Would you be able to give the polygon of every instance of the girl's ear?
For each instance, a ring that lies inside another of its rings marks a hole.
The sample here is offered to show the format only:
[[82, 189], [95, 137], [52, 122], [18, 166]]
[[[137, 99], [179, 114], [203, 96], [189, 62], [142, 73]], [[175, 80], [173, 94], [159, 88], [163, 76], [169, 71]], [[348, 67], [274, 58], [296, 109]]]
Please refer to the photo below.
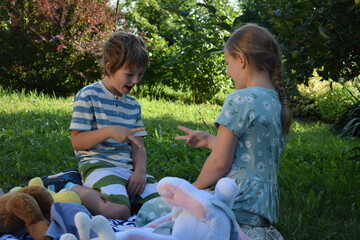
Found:
[[245, 68], [247, 64], [247, 60], [245, 56], [242, 52], [239, 52], [236, 57], [237, 57], [237, 58], [239, 61], [241, 68]]

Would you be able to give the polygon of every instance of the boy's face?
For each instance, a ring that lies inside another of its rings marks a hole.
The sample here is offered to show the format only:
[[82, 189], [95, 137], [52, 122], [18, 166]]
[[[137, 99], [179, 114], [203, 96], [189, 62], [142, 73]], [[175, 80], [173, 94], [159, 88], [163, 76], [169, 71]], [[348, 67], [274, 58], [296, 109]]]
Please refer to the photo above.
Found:
[[138, 69], [131, 69], [123, 67], [122, 67], [113, 74], [109, 75], [106, 80], [105, 85], [108, 89], [109, 91], [115, 95], [121, 96], [130, 92], [134, 86], [140, 82], [143, 76], [143, 74], [145, 70], [144, 68]]

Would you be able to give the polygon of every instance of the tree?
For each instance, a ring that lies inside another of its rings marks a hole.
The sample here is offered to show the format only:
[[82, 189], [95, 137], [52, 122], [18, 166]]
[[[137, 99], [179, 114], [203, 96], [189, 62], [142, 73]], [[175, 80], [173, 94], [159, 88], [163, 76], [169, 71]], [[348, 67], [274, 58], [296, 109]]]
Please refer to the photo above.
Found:
[[316, 69], [320, 77], [337, 81], [353, 79], [360, 74], [360, 41], [360, 7], [356, 5], [353, 0], [333, 0], [329, 1], [315, 0], [284, 1], [272, 0], [260, 0], [256, 1], [248, 0], [243, 0], [240, 4], [243, 11], [242, 15], [238, 16], [234, 22], [234, 26], [248, 22], [254, 22], [266, 27], [276, 36], [282, 46], [283, 58], [286, 67], [285, 72], [288, 87], [293, 87], [298, 83], [306, 83], [312, 75], [314, 69]]
[[234, 14], [227, 1], [206, 1], [206, 3], [198, 3], [198, 1], [176, 1], [162, 0], [158, 1], [148, 0], [141, 0], [134, 2], [129, 0], [126, 5], [127, 12], [125, 14], [130, 26], [134, 27], [140, 32], [144, 33], [148, 43], [151, 60], [143, 81], [142, 85], [152, 90], [151, 93], [153, 96], [155, 88], [167, 86], [175, 90], [180, 90], [184, 92], [191, 92], [195, 102], [203, 102], [212, 99], [215, 94], [222, 90], [227, 89], [232, 83], [225, 74], [225, 67], [223, 63], [223, 57], [222, 48], [230, 31], [231, 18]]
[[53, 92], [62, 95], [68, 95], [73, 93], [83, 86], [101, 77], [101, 70], [98, 62], [103, 41], [115, 30], [121, 16], [113, 14], [106, 1], [78, 0], [74, 1], [56, 0], [3, 0], [0, 7], [1, 26], [0, 41], [2, 47], [0, 51], [0, 83], [5, 87], [16, 89], [38, 90], [49, 93]]

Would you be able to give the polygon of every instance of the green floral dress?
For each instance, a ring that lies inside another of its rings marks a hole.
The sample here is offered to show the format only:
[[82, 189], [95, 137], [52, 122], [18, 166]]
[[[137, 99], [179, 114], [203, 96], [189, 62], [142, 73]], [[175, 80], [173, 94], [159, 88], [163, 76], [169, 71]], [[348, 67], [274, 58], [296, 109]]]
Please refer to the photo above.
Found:
[[282, 134], [281, 117], [281, 106], [277, 92], [272, 90], [258, 87], [252, 87], [244, 89], [237, 90], [229, 94], [226, 99], [221, 112], [214, 123], [217, 125], [221, 124], [238, 136], [238, 140], [232, 165], [226, 176], [235, 180], [238, 186], [238, 194], [234, 203], [233, 210], [239, 223], [252, 226], [264, 226], [276, 222], [279, 214], [279, 189], [277, 180], [279, 161], [282, 153], [285, 140]]

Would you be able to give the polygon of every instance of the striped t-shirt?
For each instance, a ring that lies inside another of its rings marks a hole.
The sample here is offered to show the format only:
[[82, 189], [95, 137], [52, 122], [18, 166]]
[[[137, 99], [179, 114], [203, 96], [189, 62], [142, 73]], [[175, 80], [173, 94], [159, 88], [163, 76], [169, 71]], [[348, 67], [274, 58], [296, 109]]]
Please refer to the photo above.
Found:
[[[144, 127], [141, 116], [141, 107], [137, 100], [128, 95], [118, 96], [114, 95], [105, 88], [101, 81], [87, 86], [81, 89], [77, 94], [74, 100], [73, 107], [73, 111], [70, 130], [85, 131], [90, 131], [100, 129], [109, 125], [117, 125], [125, 127], [129, 129]], [[131, 155], [131, 146], [126, 142], [119, 142], [111, 138], [110, 138], [105, 141], [95, 146], [91, 149], [79, 151], [75, 151], [76, 156], [79, 160], [81, 164], [87, 161], [92, 161], [92, 160], [105, 162], [129, 169], [133, 169]], [[146, 136], [146, 131], [142, 131], [134, 134], [134, 136]]]

